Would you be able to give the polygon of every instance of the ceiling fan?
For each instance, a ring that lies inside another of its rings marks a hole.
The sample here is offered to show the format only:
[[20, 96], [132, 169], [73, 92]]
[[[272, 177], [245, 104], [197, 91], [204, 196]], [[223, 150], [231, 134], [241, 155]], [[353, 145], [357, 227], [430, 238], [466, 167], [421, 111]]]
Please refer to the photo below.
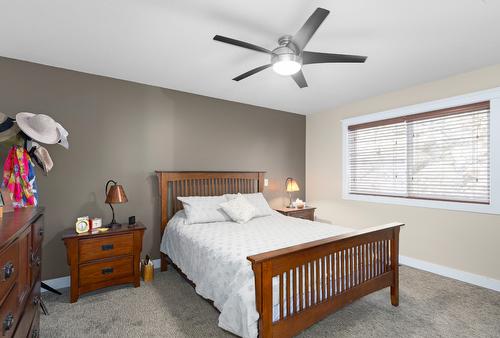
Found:
[[218, 35], [214, 35], [214, 40], [261, 52], [271, 55], [271, 62], [253, 69], [234, 78], [233, 81], [239, 81], [257, 73], [272, 66], [273, 70], [280, 75], [291, 76], [301, 89], [308, 86], [302, 71], [302, 65], [321, 63], [364, 63], [367, 57], [355, 55], [337, 54], [304, 51], [305, 47], [316, 31], [328, 15], [330, 11], [318, 7], [301, 28], [294, 36], [288, 35], [283, 36], [278, 39], [279, 46], [271, 51], [262, 47], [242, 41]]

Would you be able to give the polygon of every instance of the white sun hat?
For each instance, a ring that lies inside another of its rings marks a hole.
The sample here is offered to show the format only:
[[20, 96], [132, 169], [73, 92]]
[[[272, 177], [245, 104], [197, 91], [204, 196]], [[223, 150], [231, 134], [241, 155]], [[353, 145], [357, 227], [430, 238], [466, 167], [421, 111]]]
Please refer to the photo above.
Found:
[[56, 123], [57, 127], [58, 130], [60, 135], [60, 139], [58, 143], [59, 144], [64, 147], [64, 148], [69, 149], [69, 143], [67, 138], [69, 135], [68, 131], [60, 124], [58, 123]]
[[26, 112], [21, 112], [16, 115], [16, 120], [19, 127], [25, 134], [34, 140], [42, 143], [49, 144], [56, 144], [60, 139], [60, 133], [58, 129], [57, 124], [51, 117], [43, 114], [37, 114]]

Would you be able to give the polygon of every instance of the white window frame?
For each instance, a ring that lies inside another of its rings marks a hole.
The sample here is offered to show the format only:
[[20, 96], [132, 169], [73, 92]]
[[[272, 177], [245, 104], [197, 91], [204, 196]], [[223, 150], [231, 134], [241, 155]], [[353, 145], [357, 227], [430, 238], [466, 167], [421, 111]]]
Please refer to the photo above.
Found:
[[[403, 107], [391, 110], [341, 120], [342, 126], [342, 199], [379, 203], [432, 208], [474, 212], [492, 214], [500, 214], [500, 87], [472, 93], [415, 105]], [[474, 103], [490, 100], [490, 204], [482, 204], [416, 199], [396, 197], [353, 194], [349, 193], [349, 184], [350, 180], [349, 173], [348, 134], [348, 126], [353, 125], [426, 112]]]

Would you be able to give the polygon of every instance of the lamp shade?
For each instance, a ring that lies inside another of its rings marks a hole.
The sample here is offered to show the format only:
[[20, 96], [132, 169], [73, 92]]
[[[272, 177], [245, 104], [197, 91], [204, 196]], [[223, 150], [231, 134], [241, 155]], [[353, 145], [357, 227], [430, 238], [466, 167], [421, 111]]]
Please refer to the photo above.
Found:
[[286, 183], [286, 192], [295, 192], [300, 190], [296, 180], [292, 178], [287, 178]]
[[126, 203], [128, 200], [126, 195], [122, 186], [118, 184], [113, 184], [110, 188], [107, 193], [105, 203], [112, 204]]

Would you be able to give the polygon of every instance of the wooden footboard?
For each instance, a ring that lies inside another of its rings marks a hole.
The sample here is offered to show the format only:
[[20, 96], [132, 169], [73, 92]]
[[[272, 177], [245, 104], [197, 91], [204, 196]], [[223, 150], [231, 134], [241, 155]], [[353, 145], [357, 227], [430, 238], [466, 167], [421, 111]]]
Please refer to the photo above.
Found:
[[[399, 272], [398, 267], [399, 245], [399, 231], [402, 223], [392, 223], [350, 233], [248, 257], [251, 262], [255, 276], [256, 304], [259, 315], [259, 334], [260, 338], [277, 337], [290, 337], [317, 322], [338, 309], [365, 295], [387, 287], [391, 287], [391, 304], [398, 307], [399, 297]], [[273, 322], [273, 311], [279, 311], [279, 317]], [[274, 299], [279, 301], [273, 303], [273, 288], [274, 290]]]

